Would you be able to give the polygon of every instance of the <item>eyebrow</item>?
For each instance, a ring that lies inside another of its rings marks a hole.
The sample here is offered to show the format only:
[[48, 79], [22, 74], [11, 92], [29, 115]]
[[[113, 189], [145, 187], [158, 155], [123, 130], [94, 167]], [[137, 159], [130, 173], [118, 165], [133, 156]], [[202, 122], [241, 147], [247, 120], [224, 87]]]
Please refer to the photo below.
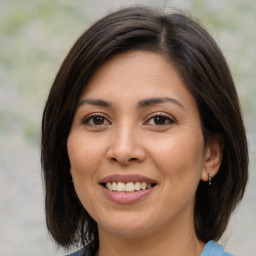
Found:
[[183, 104], [177, 100], [173, 98], [165, 97], [158, 97], [156, 98], [151, 98], [139, 101], [138, 106], [140, 108], [146, 107], [154, 105], [163, 103], [168, 102], [170, 102], [184, 109], [185, 111], [185, 108]]
[[110, 102], [100, 99], [91, 99], [87, 98], [89, 99], [84, 99], [79, 102], [77, 107], [81, 107], [79, 106], [86, 104], [98, 106], [108, 107], [112, 107], [112, 104]]
[[[185, 111], [185, 108], [183, 104], [177, 100], [173, 98], [165, 97], [155, 97], [157, 98], [152, 98], [146, 99], [139, 101], [138, 106], [138, 108], [142, 108], [146, 107], [163, 103], [168, 102], [170, 102], [184, 109]], [[112, 107], [112, 104], [110, 102], [100, 99], [93, 99], [87, 98], [89, 99], [84, 99], [79, 102], [77, 107], [79, 107], [82, 105], [86, 104], [98, 106], [108, 107], [108, 108]]]

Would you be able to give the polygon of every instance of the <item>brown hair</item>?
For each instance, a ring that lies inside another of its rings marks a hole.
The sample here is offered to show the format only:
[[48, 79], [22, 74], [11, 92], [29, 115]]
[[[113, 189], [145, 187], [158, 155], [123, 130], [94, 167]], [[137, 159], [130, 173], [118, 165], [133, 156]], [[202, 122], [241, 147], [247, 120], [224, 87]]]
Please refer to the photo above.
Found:
[[220, 50], [210, 35], [196, 22], [182, 14], [162, 14], [149, 8], [137, 6], [123, 9], [112, 13], [97, 22], [84, 32], [74, 45], [63, 62], [52, 86], [49, 95], [44, 111], [42, 123], [41, 158], [45, 189], [45, 205], [47, 228], [57, 244], [67, 248], [78, 243], [85, 244], [89, 241], [94, 240], [91, 244], [94, 249], [98, 246], [97, 224], [89, 215], [78, 200], [71, 181], [69, 157], [67, 151], [67, 139], [78, 101], [85, 87], [92, 75], [102, 63], [115, 54], [131, 50], [146, 50], [161, 54], [176, 67], [185, 84], [194, 96], [197, 102], [200, 114], [205, 142], [215, 134], [220, 135], [224, 141], [223, 158], [218, 174], [214, 177], [211, 188], [204, 182], [200, 182], [197, 192], [194, 214], [196, 235], [201, 241], [218, 240], [225, 230], [232, 212], [243, 195], [247, 180], [248, 160], [247, 142], [237, 93], [227, 64]]

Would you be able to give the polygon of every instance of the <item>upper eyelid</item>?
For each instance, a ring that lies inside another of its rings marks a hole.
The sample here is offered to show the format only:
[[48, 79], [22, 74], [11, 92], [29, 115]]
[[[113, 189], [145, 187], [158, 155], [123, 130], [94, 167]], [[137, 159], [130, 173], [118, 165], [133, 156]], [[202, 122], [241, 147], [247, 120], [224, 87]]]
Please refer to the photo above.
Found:
[[[153, 114], [148, 117], [144, 123], [143, 121], [143, 125], [148, 126], [148, 125], [152, 127], [164, 128], [164, 127], [166, 128], [171, 126], [175, 124], [177, 124], [176, 118], [175, 120], [172, 116], [171, 116], [167, 114], [159, 113], [155, 113], [157, 114]], [[158, 116], [165, 118], [165, 123], [167, 120], [167, 123], [161, 125], [159, 124], [150, 124], [155, 117], [160, 117]]]
[[175, 123], [176, 121], [176, 119], [172, 116], [169, 114], [162, 112], [157, 112], [153, 113], [147, 116], [146, 121], [152, 118], [159, 116], [168, 118], [174, 121]]
[[91, 113], [87, 115], [82, 118], [82, 123], [83, 123], [93, 117], [97, 117], [98, 116], [102, 117], [108, 121], [110, 123], [112, 122], [108, 119], [111, 119], [105, 114], [97, 112], [93, 113]]

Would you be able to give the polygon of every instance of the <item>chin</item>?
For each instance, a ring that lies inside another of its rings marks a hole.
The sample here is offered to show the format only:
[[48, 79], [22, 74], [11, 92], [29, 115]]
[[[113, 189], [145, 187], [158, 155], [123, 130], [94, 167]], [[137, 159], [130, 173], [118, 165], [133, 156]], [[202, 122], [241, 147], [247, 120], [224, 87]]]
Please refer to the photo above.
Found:
[[119, 228], [114, 228], [107, 230], [109, 231], [113, 234], [118, 235], [116, 236], [122, 237], [128, 239], [134, 239], [142, 237], [149, 235], [149, 232], [146, 230], [142, 230], [139, 228], [133, 227], [135, 228], [130, 228], [118, 227]]
[[115, 221], [114, 224], [112, 221], [108, 222], [107, 221], [103, 222], [105, 224], [103, 225], [98, 224], [99, 228], [99, 229], [103, 229], [114, 234], [121, 236], [125, 238], [136, 238], [144, 236], [149, 234], [151, 229], [145, 222], [146, 221], [141, 221], [137, 218], [135, 221], [133, 217], [132, 220], [131, 220], [123, 218], [119, 222]]

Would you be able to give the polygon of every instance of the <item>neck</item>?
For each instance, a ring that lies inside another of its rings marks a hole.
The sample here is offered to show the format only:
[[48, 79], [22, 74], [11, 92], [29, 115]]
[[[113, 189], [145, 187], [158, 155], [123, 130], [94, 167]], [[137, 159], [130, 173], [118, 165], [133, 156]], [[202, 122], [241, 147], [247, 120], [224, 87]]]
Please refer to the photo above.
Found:
[[114, 234], [103, 229], [99, 228], [99, 241], [100, 245], [99, 250], [96, 255], [99, 256], [126, 256], [130, 255], [137, 256], [156, 256], [154, 255], [163, 256], [167, 255], [172, 256], [183, 256], [188, 255], [195, 256], [199, 256], [205, 244], [198, 240], [195, 233], [194, 229], [194, 225], [192, 221], [192, 223], [186, 223], [186, 225], [177, 225], [177, 227], [163, 227], [159, 233], [155, 232], [151, 234], [143, 236], [137, 237], [130, 237], [119, 235]]

